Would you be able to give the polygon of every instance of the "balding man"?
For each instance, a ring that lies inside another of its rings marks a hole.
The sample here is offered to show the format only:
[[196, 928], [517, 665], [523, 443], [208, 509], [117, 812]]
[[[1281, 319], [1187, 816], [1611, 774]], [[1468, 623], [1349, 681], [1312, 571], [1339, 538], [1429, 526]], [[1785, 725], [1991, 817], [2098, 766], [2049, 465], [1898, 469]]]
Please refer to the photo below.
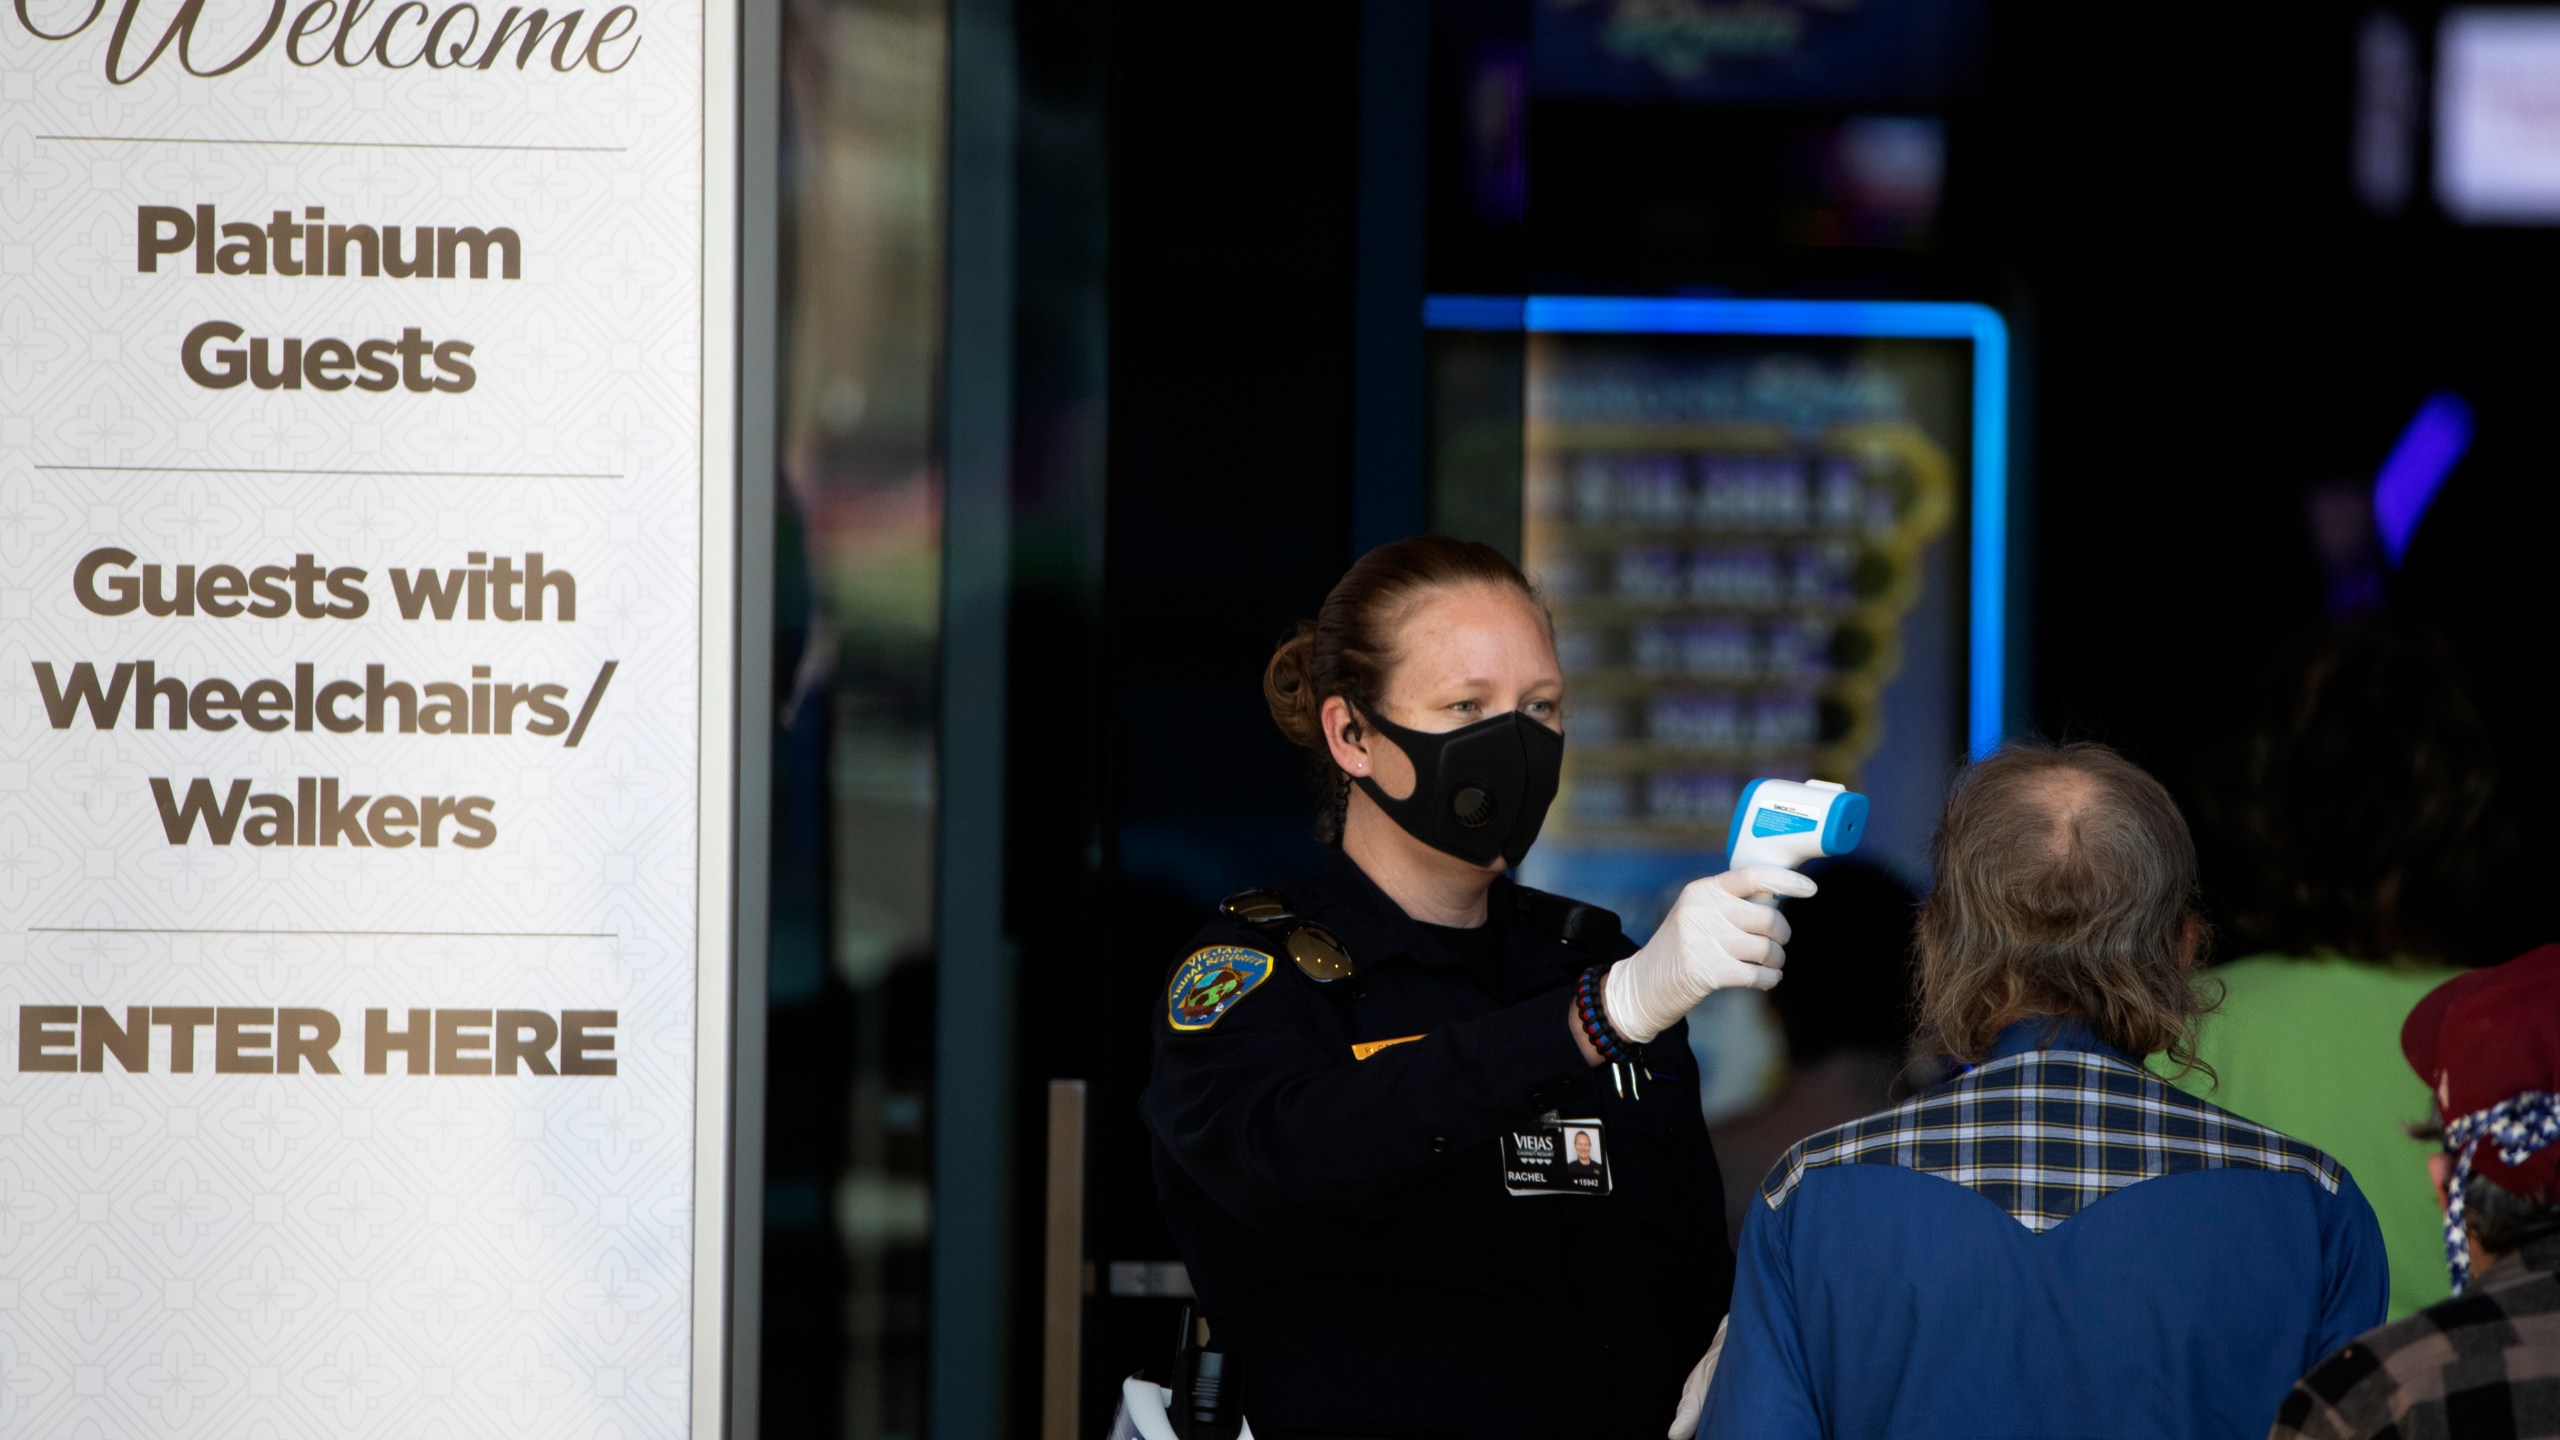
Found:
[[2375, 1217], [2344, 1168], [2318, 1150], [2184, 1094], [2144, 1069], [2147, 1054], [2188, 1059], [2194, 1018], [2210, 1006], [2190, 977], [2202, 939], [2192, 841], [2171, 799], [2153, 778], [2103, 746], [2009, 747], [1959, 776], [1932, 847], [1938, 883], [1921, 913], [1919, 1007], [1923, 1043], [1967, 1068], [1900, 1106], [1799, 1142], [1768, 1174], [1743, 1226], [1728, 1341], [1706, 1402], [1705, 1434], [1741, 1437], [2002, 1436], [2262, 1437], [2298, 1372], [2385, 1316], [2388, 1274]]

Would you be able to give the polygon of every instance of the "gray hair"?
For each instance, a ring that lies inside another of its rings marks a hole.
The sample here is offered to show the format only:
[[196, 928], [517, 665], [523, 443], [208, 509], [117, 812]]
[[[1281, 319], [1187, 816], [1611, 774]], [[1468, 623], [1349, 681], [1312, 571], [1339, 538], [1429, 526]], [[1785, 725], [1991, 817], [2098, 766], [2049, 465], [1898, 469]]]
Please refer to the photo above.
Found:
[[2465, 1220], [2479, 1248], [2493, 1255], [2508, 1255], [2545, 1236], [2560, 1232], [2560, 1206], [2543, 1204], [2515, 1194], [2483, 1176], [2472, 1175], [2463, 1189]]
[[2218, 1002], [2190, 973], [2210, 934], [2197, 909], [2197, 865], [2192, 836], [2160, 782], [2105, 745], [2016, 743], [1958, 773], [1932, 844], [1937, 886], [1920, 910], [1917, 1008], [1922, 1045], [1967, 1062], [1979, 1062], [2007, 1025], [2040, 1015], [2066, 1015], [2087, 1023], [2108, 1043], [2137, 1057], [2165, 1051], [2179, 1067], [2200, 1068], [2193, 1047], [2193, 1022]]

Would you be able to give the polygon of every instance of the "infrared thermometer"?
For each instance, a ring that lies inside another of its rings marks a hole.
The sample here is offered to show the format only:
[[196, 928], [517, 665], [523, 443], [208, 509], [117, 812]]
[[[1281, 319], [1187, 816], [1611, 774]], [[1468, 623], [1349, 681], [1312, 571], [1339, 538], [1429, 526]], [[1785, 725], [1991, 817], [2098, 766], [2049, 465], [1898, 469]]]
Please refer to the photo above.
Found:
[[[1794, 869], [1813, 859], [1850, 853], [1862, 837], [1870, 809], [1867, 797], [1830, 781], [1812, 780], [1799, 782], [1759, 777], [1745, 787], [1737, 803], [1728, 837], [1728, 866], [1734, 870], [1753, 865], [1774, 865]], [[1753, 897], [1757, 902], [1775, 905], [1776, 897], [1766, 891]]]

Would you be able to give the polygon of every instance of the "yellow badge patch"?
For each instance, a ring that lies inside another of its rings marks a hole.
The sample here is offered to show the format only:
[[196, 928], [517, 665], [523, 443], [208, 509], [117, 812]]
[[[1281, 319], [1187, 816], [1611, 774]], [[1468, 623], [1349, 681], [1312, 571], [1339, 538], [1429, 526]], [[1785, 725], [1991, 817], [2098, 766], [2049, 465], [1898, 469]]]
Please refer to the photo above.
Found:
[[1355, 1061], [1363, 1061], [1388, 1048], [1422, 1039], [1424, 1035], [1417, 1034], [1387, 1039], [1355, 1043], [1351, 1048]]
[[1274, 965], [1273, 956], [1241, 946], [1210, 946], [1194, 952], [1178, 970], [1168, 991], [1168, 1022], [1175, 1031], [1206, 1031], [1245, 995], [1269, 977]]

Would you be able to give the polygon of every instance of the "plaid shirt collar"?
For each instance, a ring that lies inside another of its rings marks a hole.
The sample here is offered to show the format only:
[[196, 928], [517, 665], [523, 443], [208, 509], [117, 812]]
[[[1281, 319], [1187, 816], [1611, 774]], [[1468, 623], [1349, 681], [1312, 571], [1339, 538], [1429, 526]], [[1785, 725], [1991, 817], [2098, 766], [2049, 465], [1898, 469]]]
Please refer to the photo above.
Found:
[[1991, 1200], [2032, 1232], [2049, 1231], [2120, 1188], [2158, 1176], [2213, 1168], [2298, 1172], [2335, 1194], [2343, 1173], [2336, 1161], [2308, 1145], [2235, 1116], [2169, 1086], [2076, 1021], [2052, 1016], [2006, 1029], [1982, 1065], [1880, 1114], [1813, 1136], [1790, 1149], [1763, 1183], [1762, 1198], [1773, 1209], [1781, 1208], [1814, 1170], [1847, 1165], [1891, 1165], [1953, 1181]]

